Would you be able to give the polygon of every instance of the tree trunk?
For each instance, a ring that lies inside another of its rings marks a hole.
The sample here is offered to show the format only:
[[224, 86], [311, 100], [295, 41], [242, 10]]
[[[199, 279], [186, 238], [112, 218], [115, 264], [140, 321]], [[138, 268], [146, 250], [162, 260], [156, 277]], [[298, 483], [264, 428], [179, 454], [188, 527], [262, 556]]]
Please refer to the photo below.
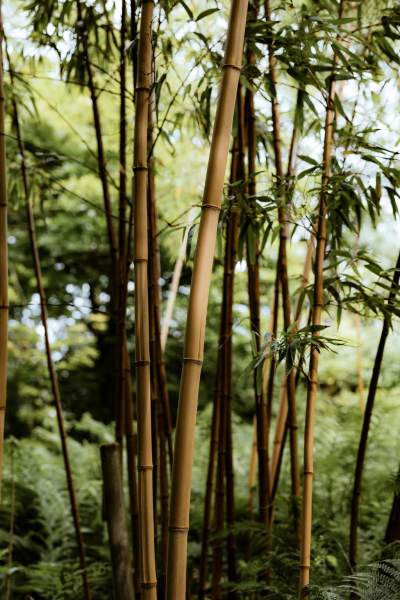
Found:
[[133, 600], [134, 596], [128, 535], [123, 493], [120, 454], [119, 444], [114, 443], [100, 446], [102, 469], [105, 513], [107, 522], [112, 567], [114, 596], [119, 600]]
[[218, 222], [223, 190], [224, 180], [236, 95], [240, 73], [248, 0], [233, 0], [231, 7], [231, 15], [226, 46], [225, 63], [214, 128], [203, 199], [203, 206], [194, 265], [188, 312], [183, 366], [179, 399], [171, 493], [171, 503], [167, 579], [167, 600], [184, 600], [186, 585], [187, 543], [189, 520], [191, 480], [194, 445], [194, 437], [200, 376], [204, 350], [204, 338], [209, 290]]

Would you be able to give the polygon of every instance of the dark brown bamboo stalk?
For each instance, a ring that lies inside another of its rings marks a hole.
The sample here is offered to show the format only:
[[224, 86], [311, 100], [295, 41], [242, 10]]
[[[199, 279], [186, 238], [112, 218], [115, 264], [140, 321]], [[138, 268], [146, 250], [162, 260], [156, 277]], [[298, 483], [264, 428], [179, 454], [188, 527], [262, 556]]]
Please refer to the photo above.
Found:
[[388, 521], [387, 523], [384, 540], [386, 544], [390, 544], [394, 542], [398, 542], [400, 539], [400, 494], [397, 490], [394, 495]]
[[82, 45], [82, 49], [83, 59], [88, 78], [88, 85], [90, 93], [97, 147], [98, 171], [101, 184], [103, 197], [111, 259], [111, 278], [113, 282], [112, 288], [114, 292], [116, 288], [116, 278], [118, 271], [118, 246], [112, 219], [112, 204], [109, 190], [107, 169], [103, 141], [102, 127], [94, 77], [89, 54], [88, 33], [85, 29], [81, 0], [77, 0], [77, 10], [78, 22], [81, 28], [79, 40]]
[[[306, 409], [304, 443], [304, 473], [301, 532], [300, 559], [299, 598], [304, 598], [309, 596], [308, 588], [310, 576], [310, 569], [312, 529], [313, 460], [315, 416], [318, 384], [319, 351], [314, 345], [310, 352], [310, 357]], [[316, 229], [316, 244], [314, 274], [314, 297], [312, 311], [312, 325], [318, 327], [321, 323], [322, 313], [324, 302], [324, 263], [327, 234], [327, 186], [330, 178], [335, 110], [334, 100], [335, 96], [335, 80], [334, 76], [337, 59], [336, 53], [334, 53], [332, 72], [329, 82], [327, 97], [322, 166], [322, 177]], [[340, 0], [339, 9], [339, 20], [343, 15], [344, 0]], [[313, 333], [318, 336], [318, 331]]]
[[0, 500], [1, 498], [1, 487], [3, 468], [4, 444], [4, 433], [6, 402], [7, 384], [8, 340], [8, 317], [9, 313], [8, 298], [8, 252], [7, 209], [6, 160], [5, 129], [5, 108], [4, 85], [3, 58], [3, 45], [4, 37], [2, 15], [2, 4], [0, 1]]
[[133, 582], [131, 574], [131, 561], [129, 547], [129, 542], [122, 484], [122, 477], [119, 445], [115, 443], [100, 446], [104, 496], [104, 506], [108, 529], [109, 542], [112, 566], [114, 596], [120, 600], [134, 600]]
[[155, 342], [155, 370], [159, 392], [159, 396], [161, 407], [161, 412], [164, 422], [164, 426], [162, 430], [167, 442], [168, 453], [170, 466], [172, 468], [173, 445], [172, 444], [172, 423], [165, 365], [164, 356], [161, 344], [161, 312], [160, 308], [161, 298], [160, 281], [161, 275], [160, 260], [160, 256], [157, 231], [157, 212], [154, 171], [154, 163], [151, 157], [150, 162], [149, 179], [148, 186], [150, 202], [149, 203], [149, 211], [152, 271], [153, 283], [152, 282], [153, 292], [154, 330]]
[[[45, 350], [54, 406], [56, 411], [57, 421], [65, 470], [72, 517], [73, 521], [82, 577], [83, 591], [85, 600], [90, 600], [91, 594], [87, 575], [85, 553], [79, 513], [67, 444], [67, 435], [64, 420], [57, 374], [54, 366], [48, 328], [47, 298], [44, 288], [39, 254], [37, 242], [35, 222], [33, 207], [29, 186], [28, 172], [25, 155], [25, 149], [23, 144], [18, 112], [18, 108], [15, 98], [12, 98], [13, 117], [21, 163], [21, 173], [26, 206], [30, 243], [37, 288], [39, 294], [41, 319], [44, 334]], [[14, 87], [14, 78], [10, 58], [8, 54], [11, 82]]]
[[[273, 504], [279, 481], [284, 446], [287, 433], [288, 423], [288, 403], [286, 386], [288, 377], [284, 376], [281, 386], [279, 411], [276, 423], [271, 464], [271, 506]], [[312, 266], [312, 259], [314, 251], [313, 237], [310, 237], [307, 243], [307, 248], [302, 277], [299, 289], [303, 289], [307, 286]], [[303, 303], [301, 294], [300, 294], [295, 311], [294, 320], [294, 330], [298, 329], [301, 313]], [[295, 385], [297, 388], [297, 373], [295, 370]]]
[[204, 192], [203, 201], [189, 303], [183, 365], [176, 431], [171, 494], [167, 580], [167, 600], [185, 600], [186, 587], [187, 541], [189, 523], [190, 497], [196, 416], [201, 367], [203, 359], [206, 316], [219, 213], [221, 205], [226, 165], [237, 90], [241, 66], [248, 0], [233, 0], [226, 44], [225, 63], [216, 114]]
[[207, 471], [206, 484], [203, 518], [202, 541], [199, 572], [199, 589], [198, 600], [204, 600], [206, 581], [207, 577], [208, 553], [212, 505], [212, 498], [214, 487], [214, 483], [216, 480], [216, 461], [219, 444], [219, 433], [220, 403], [221, 397], [220, 393], [221, 377], [221, 357], [219, 352], [218, 354], [216, 376], [211, 426], [209, 458]]
[[[236, 242], [238, 223], [238, 211], [236, 206], [231, 206], [226, 231], [223, 283], [223, 291], [218, 359], [220, 380], [217, 388], [219, 396], [215, 401], [220, 408], [218, 461], [217, 468], [217, 479], [215, 499], [215, 532], [221, 534], [224, 526], [224, 507], [226, 498], [226, 523], [228, 528], [232, 528], [235, 521], [234, 490], [234, 480], [232, 446], [231, 406], [232, 394], [232, 339], [234, 280], [236, 257]], [[213, 598], [220, 598], [222, 592], [220, 583], [222, 574], [223, 540], [219, 538], [214, 542], [213, 555]], [[230, 581], [236, 581], [236, 555], [234, 534], [230, 532], [227, 538], [228, 577]], [[238, 178], [240, 156], [240, 150], [235, 151], [236, 141], [232, 152], [231, 183], [235, 183]], [[242, 96], [239, 88], [237, 98], [238, 120], [240, 123]], [[231, 591], [228, 597], [236, 597]], [[243, 181], [243, 167], [241, 171]]]
[[[350, 566], [354, 571], [357, 561], [358, 522], [362, 485], [362, 480], [365, 462], [370, 425], [375, 401], [381, 369], [386, 341], [390, 330], [390, 316], [385, 316], [383, 321], [382, 330], [376, 354], [370, 382], [360, 438], [357, 455], [353, 490], [352, 494], [350, 532], [349, 557]], [[394, 302], [398, 291], [400, 276], [400, 254], [399, 252], [387, 302], [387, 308], [390, 309]]]
[[223, 563], [223, 542], [222, 533], [224, 526], [224, 520], [226, 508], [226, 492], [225, 480], [226, 458], [226, 413], [227, 409], [222, 392], [225, 371], [223, 363], [225, 358], [221, 355], [220, 381], [218, 387], [220, 397], [218, 401], [220, 405], [219, 412], [218, 454], [215, 491], [214, 508], [214, 533], [219, 535], [213, 542], [212, 577], [212, 596], [213, 600], [220, 600], [222, 596], [221, 582]]
[[[276, 60], [274, 54], [274, 43], [271, 35], [268, 45], [268, 53], [269, 71], [272, 93], [271, 104], [272, 108], [273, 142], [277, 183], [278, 203], [278, 218], [280, 227], [279, 236], [279, 251], [277, 265], [280, 275], [284, 324], [285, 331], [288, 332], [291, 324], [291, 309], [289, 285], [287, 262], [287, 241], [289, 232], [285, 190], [286, 186], [283, 178], [284, 174], [283, 167], [279, 100], [277, 94]], [[297, 414], [295, 400], [295, 374], [292, 368], [288, 374], [286, 387], [288, 406], [288, 426], [290, 434], [290, 454], [292, 494], [294, 499], [299, 501], [301, 494], [298, 453], [297, 429]], [[269, 0], [265, 0], [264, 5], [267, 21], [272, 22], [271, 8]], [[294, 520], [295, 530], [299, 536], [299, 523], [296, 503], [294, 503]]]
[[137, 84], [136, 91], [135, 135], [134, 140], [134, 251], [135, 273], [135, 323], [137, 400], [138, 414], [138, 477], [139, 499], [139, 525], [141, 556], [140, 570], [143, 600], [156, 600], [157, 591], [154, 534], [153, 482], [152, 476], [153, 466], [152, 443], [150, 367], [148, 279], [148, 233], [147, 194], [148, 148], [147, 144], [149, 107], [151, 90], [152, 56], [152, 26], [154, 2], [146, 0], [141, 3], [141, 17], [139, 39]]
[[[269, 489], [270, 485], [269, 478], [268, 424], [267, 413], [267, 408], [264, 395], [257, 381], [257, 373], [254, 372], [254, 386], [256, 413], [258, 465], [259, 493], [259, 515], [260, 521], [266, 524], [268, 519]], [[248, 286], [250, 320], [251, 328], [257, 355], [261, 348], [260, 316], [260, 286], [259, 263], [259, 242], [257, 238], [256, 243], [254, 264], [250, 258], [249, 247], [247, 251]], [[248, 88], [245, 95], [245, 117], [247, 138], [248, 194], [252, 199], [256, 193], [256, 183], [255, 179], [257, 143], [256, 134], [256, 119], [253, 92]], [[255, 64], [256, 57], [253, 51], [247, 50], [247, 60], [249, 64]], [[258, 3], [254, 2], [252, 6], [252, 17], [256, 20], [258, 11]], [[254, 205], [254, 199], [249, 202]]]
[[[226, 357], [225, 361], [226, 365], [223, 383], [223, 394], [226, 405], [226, 453], [225, 457], [226, 463], [226, 523], [228, 531], [227, 542], [227, 558], [228, 576], [229, 582], [233, 583], [237, 580], [236, 557], [236, 540], [233, 530], [235, 523], [235, 498], [233, 452], [232, 425], [232, 352], [233, 318], [234, 282], [236, 259], [237, 236], [239, 221], [239, 216], [237, 207], [232, 207], [228, 226], [230, 238], [227, 271], [228, 282], [227, 283], [227, 308], [225, 318], [227, 323], [226, 328], [225, 353]], [[237, 599], [237, 594], [233, 591], [228, 591], [228, 598], [232, 600]]]
[[120, 80], [120, 110], [119, 133], [119, 211], [118, 234], [118, 282], [117, 305], [117, 370], [118, 374], [117, 381], [116, 414], [116, 440], [122, 450], [122, 441], [124, 429], [126, 386], [124, 362], [123, 354], [127, 351], [125, 329], [125, 319], [127, 299], [126, 254], [126, 228], [127, 186], [126, 167], [127, 169], [126, 150], [127, 127], [126, 112], [126, 55], [125, 51], [126, 35], [126, 0], [122, 0], [121, 11], [120, 40], [120, 62], [119, 66]]

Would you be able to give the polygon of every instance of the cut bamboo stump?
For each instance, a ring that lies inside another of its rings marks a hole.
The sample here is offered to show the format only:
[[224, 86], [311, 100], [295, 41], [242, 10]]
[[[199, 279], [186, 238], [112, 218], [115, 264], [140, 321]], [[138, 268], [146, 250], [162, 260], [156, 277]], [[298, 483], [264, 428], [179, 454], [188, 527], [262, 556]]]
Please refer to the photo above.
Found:
[[133, 600], [134, 596], [127, 524], [122, 486], [120, 453], [119, 444], [113, 443], [100, 446], [103, 482], [104, 508], [108, 531], [112, 568], [114, 596], [116, 600]]

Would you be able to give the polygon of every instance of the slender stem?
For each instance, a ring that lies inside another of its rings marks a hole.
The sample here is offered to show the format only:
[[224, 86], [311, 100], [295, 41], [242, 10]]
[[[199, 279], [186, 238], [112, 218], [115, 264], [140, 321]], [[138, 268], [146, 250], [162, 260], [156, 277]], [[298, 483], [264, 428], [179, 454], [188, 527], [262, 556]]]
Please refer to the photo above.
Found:
[[148, 166], [147, 153], [148, 119], [151, 88], [152, 58], [152, 26], [154, 7], [154, 2], [147, 0], [142, 2], [138, 56], [138, 71], [137, 75], [134, 150], [134, 251], [135, 273], [135, 314], [136, 372], [138, 419], [138, 477], [139, 499], [139, 528], [141, 555], [140, 569], [143, 600], [155, 600], [157, 593], [156, 566], [155, 562], [153, 484], [152, 472], [153, 468], [152, 442], [150, 366], [149, 321], [148, 278], [148, 225], [147, 202], [147, 178]]
[[180, 279], [185, 259], [189, 231], [194, 218], [193, 211], [189, 215], [188, 223], [185, 227], [183, 238], [178, 252], [178, 256], [174, 268], [173, 275], [169, 291], [167, 304], [163, 318], [160, 337], [161, 341], [161, 348], [164, 353], [172, 318], [179, 286]]
[[[284, 192], [285, 186], [283, 179], [282, 145], [281, 138], [280, 109], [277, 91], [276, 60], [274, 54], [274, 45], [272, 35], [268, 44], [268, 55], [269, 71], [272, 93], [271, 104], [272, 108], [273, 142], [277, 183], [279, 232], [279, 249], [277, 267], [280, 274], [280, 279], [282, 294], [283, 315], [285, 332], [291, 327], [291, 308], [287, 259], [288, 219], [286, 201]], [[287, 377], [286, 389], [288, 404], [288, 426], [290, 434], [291, 480], [293, 498], [298, 501], [301, 495], [299, 466], [297, 432], [298, 428], [295, 399], [295, 385], [294, 372], [292, 368]], [[294, 502], [294, 524], [296, 532], [299, 538], [299, 522], [296, 502]], [[265, 0], [264, 5], [267, 20], [272, 21], [271, 9], [269, 0]]]
[[[390, 330], [390, 316], [385, 316], [383, 321], [382, 330], [374, 362], [368, 393], [363, 420], [357, 455], [354, 482], [351, 505], [350, 537], [349, 558], [350, 566], [354, 571], [357, 561], [358, 524], [362, 485], [362, 481], [370, 426], [381, 369], [386, 341]], [[387, 302], [388, 310], [393, 305], [398, 291], [400, 276], [400, 254], [399, 252]]]
[[[304, 473], [301, 532], [299, 594], [299, 598], [309, 597], [308, 587], [310, 578], [310, 571], [312, 528], [313, 461], [315, 417], [318, 384], [319, 352], [314, 345], [310, 352], [310, 356], [306, 408], [304, 443]], [[332, 71], [329, 81], [327, 98], [322, 166], [322, 177], [316, 229], [316, 245], [314, 275], [314, 295], [311, 320], [313, 326], [319, 326], [321, 322], [324, 299], [324, 262], [327, 234], [327, 186], [329, 182], [332, 155], [335, 108], [334, 102], [335, 94], [335, 69], [337, 61], [337, 56], [334, 52]], [[339, 9], [339, 19], [342, 19], [345, 0], [340, 0]], [[318, 336], [318, 331], [313, 334]]]
[[9, 315], [8, 294], [8, 258], [7, 207], [8, 201], [7, 197], [6, 174], [5, 118], [4, 74], [3, 73], [3, 46], [4, 36], [2, 16], [2, 3], [0, 0], [0, 501], [1, 499], [1, 487], [3, 467], [4, 445], [4, 432], [7, 388], [8, 339], [8, 319]]
[[[12, 101], [13, 117], [21, 163], [21, 173], [26, 206], [29, 235], [37, 288], [39, 294], [41, 319], [44, 335], [46, 357], [58, 427], [67, 482], [71, 511], [82, 574], [83, 591], [85, 600], [90, 600], [91, 594], [87, 575], [85, 553], [78, 506], [68, 450], [67, 439], [58, 379], [53, 360], [48, 325], [47, 298], [43, 284], [43, 280], [39, 253], [38, 249], [34, 214], [32, 200], [29, 187], [28, 172], [25, 155], [25, 150], [22, 138], [17, 103], [13, 96]], [[11, 84], [14, 88], [14, 79], [9, 56]]]

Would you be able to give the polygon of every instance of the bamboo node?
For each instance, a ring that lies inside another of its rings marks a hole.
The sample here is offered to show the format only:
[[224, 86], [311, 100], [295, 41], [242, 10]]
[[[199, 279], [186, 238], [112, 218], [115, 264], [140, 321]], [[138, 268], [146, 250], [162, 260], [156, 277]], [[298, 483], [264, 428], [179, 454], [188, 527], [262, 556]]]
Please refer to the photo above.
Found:
[[148, 263], [148, 258], [134, 258], [134, 263]]
[[189, 528], [188, 527], [170, 526], [169, 525], [169, 530], [170, 532], [186, 534], [189, 530]]
[[148, 360], [137, 360], [136, 362], [135, 360], [135, 365], [140, 367], [141, 366], [148, 366], [150, 365], [150, 361]]
[[139, 86], [135, 88], [136, 93], [137, 92], [142, 91], [150, 92], [150, 87], [148, 86]]
[[140, 171], [148, 171], [148, 166], [143, 166], [140, 165], [132, 167], [133, 172]]
[[221, 210], [221, 206], [208, 203], [203, 203], [201, 208], [202, 210], [207, 208], [218, 211], [219, 213]]
[[153, 470], [153, 465], [138, 465], [137, 468], [138, 472], [139, 471]]
[[231, 63], [226, 63], [223, 65], [223, 69], [228, 68], [232, 68], [236, 70], [241, 71], [242, 69], [242, 65], [238, 65]]
[[152, 581], [150, 582], [143, 582], [141, 583], [141, 587], [144, 589], [149, 589], [153, 588], [157, 586], [157, 581]]
[[195, 358], [188, 357], [184, 357], [183, 360], [183, 362], [188, 362], [199, 365], [200, 367], [203, 363], [203, 361]]

